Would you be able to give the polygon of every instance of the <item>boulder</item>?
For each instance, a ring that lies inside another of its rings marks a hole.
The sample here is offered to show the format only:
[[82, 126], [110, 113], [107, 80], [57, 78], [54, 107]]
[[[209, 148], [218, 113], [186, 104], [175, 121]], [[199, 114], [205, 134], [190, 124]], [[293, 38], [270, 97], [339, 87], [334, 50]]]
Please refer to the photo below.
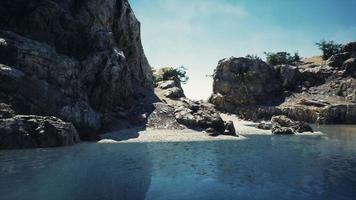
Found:
[[148, 120], [146, 126], [151, 128], [158, 129], [183, 129], [184, 127], [180, 124], [177, 121], [175, 117], [175, 109], [172, 107], [166, 104], [167, 103], [157, 102], [159, 103], [154, 103], [154, 111], [148, 116]]
[[272, 133], [275, 134], [292, 134], [306, 132], [313, 132], [312, 128], [307, 124], [305, 122], [295, 121], [291, 119], [284, 115], [280, 115], [278, 116], [273, 116], [271, 120], [272, 126]]
[[297, 87], [300, 80], [301, 75], [297, 67], [296, 66], [286, 65], [277, 65], [273, 67], [275, 68], [275, 69], [280, 76], [280, 80], [281, 78], [283, 88], [287, 89], [288, 90], [292, 90], [296, 88]]
[[348, 43], [342, 46], [341, 48], [341, 52], [356, 52], [356, 42], [351, 42], [349, 43]]
[[227, 121], [229, 122], [225, 122], [225, 128], [224, 135], [237, 136], [233, 121]]
[[345, 69], [345, 71], [343, 75], [346, 76], [351, 76], [355, 78], [356, 78], [356, 58], [351, 58], [347, 60], [343, 63], [343, 69]]
[[208, 128], [204, 131], [210, 135], [208, 136], [216, 137], [220, 135], [219, 132], [218, 132], [213, 128]]
[[184, 99], [180, 105], [176, 107], [175, 112], [175, 117], [178, 123], [182, 124], [189, 128], [197, 130], [204, 130], [210, 128], [215, 131], [219, 134], [224, 134], [225, 130], [228, 128], [229, 133], [231, 133], [231, 127], [227, 127], [227, 126], [222, 119], [212, 104], [206, 102], [200, 101], [195, 101]]
[[178, 83], [177, 85], [177, 81], [171, 80], [165, 80], [167, 81], [162, 81], [158, 83], [158, 87], [162, 89], [167, 89], [175, 87], [180, 87]]
[[17, 115], [10, 118], [4, 118], [0, 119], [0, 149], [8, 149], [29, 148], [33, 148], [52, 147], [72, 145], [79, 142], [79, 136], [77, 132], [72, 123], [65, 122], [55, 117], [44, 117], [28, 115]]
[[[268, 65], [264, 61], [246, 58], [238, 58], [232, 57], [220, 61], [217, 67], [214, 75], [213, 94], [209, 101], [213, 103], [220, 109], [232, 111], [238, 106], [256, 105], [272, 103], [279, 97], [282, 91], [282, 85], [274, 68]], [[223, 98], [220, 97], [222, 94]]]
[[337, 105], [331, 105], [324, 108], [320, 111], [317, 123], [328, 124], [340, 124], [344, 123], [348, 124], [352, 124], [356, 123], [356, 105], [354, 104], [341, 104]]
[[345, 61], [350, 58], [350, 53], [348, 52], [342, 52], [344, 53], [339, 53], [332, 56], [326, 61], [326, 65], [336, 68], [341, 68], [344, 62]]
[[326, 79], [333, 75], [334, 71], [334, 68], [328, 65], [319, 65], [321, 66], [317, 66], [309, 68], [299, 69], [301, 74], [300, 78], [301, 80], [302, 85], [296, 85], [299, 86], [304, 86], [308, 88], [319, 85], [324, 84], [326, 81]]
[[175, 99], [176, 98], [185, 97], [184, 93], [182, 88], [178, 87], [171, 87], [173, 88], [168, 88], [164, 94], [166, 97]]
[[264, 122], [261, 122], [257, 124], [256, 127], [256, 128], [264, 130], [270, 130], [271, 128], [269, 125]]

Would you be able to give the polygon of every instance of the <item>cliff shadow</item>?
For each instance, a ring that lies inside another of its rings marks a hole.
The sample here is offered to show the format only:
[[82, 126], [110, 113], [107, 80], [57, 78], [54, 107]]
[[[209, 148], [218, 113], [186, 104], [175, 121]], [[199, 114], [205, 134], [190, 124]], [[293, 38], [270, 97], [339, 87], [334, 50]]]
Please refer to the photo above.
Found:
[[134, 97], [134, 104], [130, 108], [123, 112], [121, 117], [116, 117], [113, 121], [111, 126], [109, 130], [105, 131], [100, 137], [102, 139], [109, 139], [117, 141], [121, 141], [139, 137], [140, 132], [146, 130], [147, 126], [152, 126], [152, 122], [151, 116], [155, 115], [157, 108], [157, 104], [162, 104], [161, 100], [157, 97], [153, 90], [141, 88], [137, 88]]

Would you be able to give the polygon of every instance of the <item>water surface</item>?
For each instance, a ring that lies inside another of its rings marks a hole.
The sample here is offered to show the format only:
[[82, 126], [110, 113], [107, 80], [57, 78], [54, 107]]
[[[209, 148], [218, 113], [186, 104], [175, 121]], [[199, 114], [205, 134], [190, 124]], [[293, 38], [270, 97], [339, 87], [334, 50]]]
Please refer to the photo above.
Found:
[[83, 143], [72, 147], [29, 150], [0, 151], [0, 200], [59, 200], [72, 199], [76, 200], [137, 199], [165, 199], [179, 200], [212, 199], [331, 199], [356, 199], [356, 126], [323, 126], [319, 128], [325, 135], [303, 136], [272, 136], [248, 135], [246, 140], [180, 143], [107, 144]]

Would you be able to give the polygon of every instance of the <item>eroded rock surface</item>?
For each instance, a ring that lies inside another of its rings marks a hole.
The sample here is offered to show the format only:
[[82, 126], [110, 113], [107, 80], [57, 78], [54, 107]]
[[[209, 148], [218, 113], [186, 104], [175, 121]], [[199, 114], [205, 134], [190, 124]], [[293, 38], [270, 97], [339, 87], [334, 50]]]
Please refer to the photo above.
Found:
[[80, 133], [82, 139], [90, 139], [95, 138], [98, 131], [106, 127], [116, 115], [116, 111], [123, 108], [128, 109], [140, 101], [140, 97], [136, 91], [152, 89], [152, 72], [143, 51], [140, 36], [140, 24], [137, 20], [127, 0], [90, 0], [86, 1], [68, 0], [45, 0], [41, 1], [21, 0], [12, 1], [8, 0], [1, 0], [0, 5], [0, 102], [10, 105], [18, 114], [55, 116], [73, 123]]
[[217, 67], [214, 75], [213, 94], [209, 100], [219, 108], [228, 111], [233, 110], [237, 107], [248, 105], [258, 105], [276, 101], [282, 90], [282, 86], [281, 82], [277, 80], [277, 75], [276, 70], [262, 61], [245, 58], [238, 58], [232, 57], [220, 61]]
[[[201, 131], [205, 131], [211, 135], [216, 136], [221, 134], [236, 136], [236, 132], [234, 127], [233, 122], [224, 122], [215, 108], [213, 104], [202, 101], [194, 101], [187, 98], [185, 96], [179, 80], [172, 76], [171, 79], [161, 81], [157, 83], [157, 87], [155, 89], [155, 93], [164, 104], [165, 106], [160, 105], [149, 117], [148, 122], [153, 121], [157, 123], [149, 123], [149, 127], [152, 126], [156, 128], [158, 123], [164, 128], [170, 128], [177, 129], [188, 128]], [[166, 94], [171, 92], [175, 88], [179, 88], [179, 95], [170, 96]]]
[[286, 135], [299, 133], [308, 132], [313, 132], [313, 130], [307, 123], [298, 121], [295, 121], [291, 119], [286, 116], [282, 115], [278, 116], [273, 116], [271, 120], [272, 126], [272, 133], [275, 134]]
[[63, 121], [55, 117], [45, 117], [30, 115], [16, 115], [9, 118], [0, 118], [0, 149], [9, 149], [28, 148], [51, 147], [63, 146], [72, 145], [80, 141], [79, 136], [75, 128], [72, 123], [63, 122]]
[[[356, 50], [353, 42], [343, 46], [342, 52], [333, 56], [328, 61], [322, 61], [320, 57], [315, 57], [303, 60], [295, 66], [284, 65], [270, 66], [259, 60], [253, 60], [246, 58], [232, 58], [223, 60], [219, 62], [214, 79], [214, 92], [209, 101], [214, 104], [221, 110], [237, 114], [241, 117], [250, 120], [259, 121], [263, 119], [269, 120], [273, 115], [285, 115], [295, 120], [304, 121], [315, 123], [338, 124], [342, 123], [346, 124], [356, 123], [356, 91], [355, 68]], [[259, 66], [264, 66], [264, 70], [260, 70]]]

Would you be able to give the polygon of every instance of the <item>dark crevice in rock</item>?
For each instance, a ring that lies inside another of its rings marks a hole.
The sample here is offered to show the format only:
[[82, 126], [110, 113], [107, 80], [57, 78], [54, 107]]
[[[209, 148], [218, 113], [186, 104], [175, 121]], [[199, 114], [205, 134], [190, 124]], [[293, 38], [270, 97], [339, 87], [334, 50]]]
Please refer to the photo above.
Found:
[[[97, 134], [102, 130], [107, 129], [106, 125], [117, 116], [115, 112], [120, 108], [131, 108], [140, 103], [141, 99], [135, 97], [138, 91], [145, 90], [152, 95], [152, 74], [150, 66], [144, 54], [140, 39], [140, 31], [139, 24], [126, 0], [43, 0], [39, 1], [21, 0], [2, 0], [0, 4], [0, 11], [4, 11], [0, 17], [0, 64], [7, 66], [0, 69], [0, 76], [2, 80], [12, 80], [8, 82], [0, 82], [0, 101], [11, 105], [20, 114], [52, 115], [73, 123], [83, 139], [97, 138]], [[21, 71], [23, 77], [15, 76], [15, 70]]]

